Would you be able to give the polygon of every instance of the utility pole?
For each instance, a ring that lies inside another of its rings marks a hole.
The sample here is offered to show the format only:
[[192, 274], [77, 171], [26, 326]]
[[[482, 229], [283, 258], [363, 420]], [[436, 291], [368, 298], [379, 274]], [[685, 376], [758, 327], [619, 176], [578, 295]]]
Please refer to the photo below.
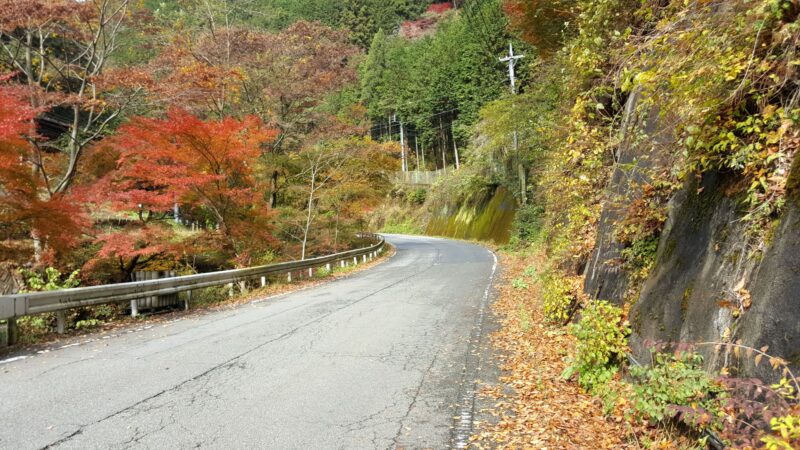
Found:
[[424, 140], [421, 146], [422, 165], [423, 168], [426, 168], [425, 161], [425, 155]]
[[[402, 121], [399, 122], [400, 128], [400, 136], [401, 154], [401, 158], [402, 172], [407, 172], [407, 166], [405, 148], [404, 129]], [[397, 121], [397, 117], [396, 114], [391, 117], [393, 122]]]
[[453, 141], [454, 151], [455, 160], [455, 164], [457, 171], [460, 167], [460, 165], [459, 154], [455, 136], [454, 133], [452, 120], [450, 125], [451, 131], [451, 136]]
[[[513, 133], [513, 144], [514, 152], [518, 160], [517, 162], [518, 168], [518, 175], [520, 182], [520, 197], [522, 204], [527, 204], [527, 186], [525, 170], [519, 150], [518, 137], [518, 133], [515, 126]], [[500, 62], [508, 62], [508, 67], [511, 92], [512, 96], [516, 95], [516, 86], [515, 67], [518, 60], [524, 58], [524, 55], [517, 55], [514, 53], [513, 44], [509, 42], [509, 53], [506, 57], [500, 58]], [[512, 101], [512, 108], [514, 107], [513, 100]]]
[[440, 142], [440, 146], [442, 153], [443, 169], [446, 173], [446, 162], [447, 164], [446, 155], [446, 151], [447, 147], [446, 138], [444, 134], [443, 127], [442, 119], [440, 115], [440, 128], [439, 132]]
[[415, 129], [414, 138], [415, 148], [416, 164], [418, 173], [420, 170], [420, 161], [419, 146], [416, 128]]
[[405, 136], [404, 131], [404, 125], [402, 121], [400, 123], [400, 139], [402, 159], [403, 171], [406, 172], [408, 171], [408, 162], [406, 156]]
[[524, 55], [515, 55], [512, 42], [509, 45], [509, 53], [506, 57], [500, 58], [500, 62], [507, 62], [509, 67], [509, 74], [511, 90], [512, 95], [516, 93], [516, 88], [515, 67], [518, 60], [524, 58]]

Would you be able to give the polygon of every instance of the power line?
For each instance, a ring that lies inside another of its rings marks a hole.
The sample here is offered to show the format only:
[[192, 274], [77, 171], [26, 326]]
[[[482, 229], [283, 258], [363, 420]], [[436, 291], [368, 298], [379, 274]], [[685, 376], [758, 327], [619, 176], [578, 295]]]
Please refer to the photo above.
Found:
[[[400, 124], [396, 121], [392, 121], [389, 125], [383, 123], [376, 125], [371, 128], [371, 131], [375, 131], [377, 129], [383, 130], [388, 128], [391, 132], [391, 128], [395, 126], [394, 124]], [[443, 111], [433, 114], [429, 116], [424, 116], [424, 118], [433, 118], [453, 112], [458, 111], [458, 108], [455, 108]]]

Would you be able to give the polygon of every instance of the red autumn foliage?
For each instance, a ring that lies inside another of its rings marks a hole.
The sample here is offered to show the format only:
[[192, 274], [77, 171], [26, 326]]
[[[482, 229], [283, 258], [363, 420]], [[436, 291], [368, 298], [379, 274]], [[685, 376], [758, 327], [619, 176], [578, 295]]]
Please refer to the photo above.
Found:
[[541, 56], [547, 56], [560, 48], [565, 29], [565, 23], [575, 19], [575, 2], [568, 0], [503, 0], [503, 8], [512, 27], [518, 31], [523, 39], [534, 45]]
[[130, 237], [130, 227], [98, 240], [103, 246], [98, 257], [138, 258], [155, 254], [174, 253], [176, 248], [162, 245], [170, 238], [160, 234], [156, 240], [148, 238], [170, 210], [177, 204], [183, 209], [197, 209], [210, 218], [219, 228], [216, 247], [209, 250], [223, 252], [241, 264], [248, 263], [261, 252], [266, 251], [272, 242], [267, 221], [269, 212], [254, 176], [254, 168], [265, 144], [274, 139], [275, 131], [265, 128], [257, 118], [212, 120], [204, 121], [182, 110], [172, 109], [164, 119], [138, 118], [120, 128], [119, 133], [100, 144], [100, 150], [117, 154], [117, 167], [91, 187], [86, 198], [96, 205], [107, 205], [116, 212], [134, 212], [139, 218], [139, 236]]
[[274, 138], [274, 132], [262, 128], [258, 119], [251, 117], [241, 121], [231, 118], [215, 121], [204, 121], [182, 110], [172, 109], [165, 119], [137, 118], [120, 129], [118, 135], [107, 140], [101, 145], [119, 154], [117, 169], [105, 180], [107, 184], [98, 191], [96, 200], [110, 201], [116, 211], [164, 212], [170, 210], [175, 203], [193, 206], [212, 205], [222, 221], [227, 206], [249, 199], [253, 192], [252, 167], [250, 163], [260, 156], [262, 145]]
[[427, 10], [423, 17], [415, 21], [409, 21], [403, 22], [400, 28], [399, 35], [404, 38], [409, 39], [416, 39], [430, 34], [436, 30], [437, 26], [445, 13], [453, 10], [452, 3], [438, 3], [430, 6]]
[[452, 3], [448, 2], [444, 3], [437, 3], [430, 5], [426, 12], [426, 13], [431, 14], [442, 14], [448, 11], [453, 9]]
[[[39, 111], [29, 106], [25, 89], [0, 85], [0, 221], [3, 225], [0, 230], [4, 242], [9, 243], [26, 239], [33, 235], [39, 239], [47, 255], [64, 250], [74, 244], [81, 236], [81, 230], [84, 224], [82, 214], [77, 205], [64, 194], [49, 195], [36, 172], [41, 157], [34, 146], [27, 140], [34, 135], [34, 119]], [[0, 77], [1, 84], [10, 77]]]

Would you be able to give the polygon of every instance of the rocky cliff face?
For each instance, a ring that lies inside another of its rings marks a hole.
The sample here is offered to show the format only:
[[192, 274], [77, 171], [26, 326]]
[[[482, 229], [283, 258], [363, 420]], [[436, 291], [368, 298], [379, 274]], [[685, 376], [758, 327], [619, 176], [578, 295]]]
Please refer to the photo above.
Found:
[[473, 239], [485, 241], [491, 241], [497, 244], [504, 244], [508, 242], [511, 234], [511, 227], [517, 208], [517, 203], [513, 196], [505, 188], [498, 188], [488, 194], [478, 196], [459, 205], [453, 205], [447, 204], [437, 207], [427, 225], [426, 234], [436, 236], [442, 236], [460, 239]]
[[[757, 348], [769, 345], [769, 353], [790, 361], [795, 367], [800, 366], [800, 203], [793, 193], [783, 215], [765, 239], [754, 244], [743, 220], [734, 176], [723, 173], [705, 174], [702, 179], [689, 179], [669, 202], [667, 223], [660, 237], [654, 266], [643, 285], [631, 286], [631, 276], [619, 266], [621, 246], [615, 236], [615, 226], [625, 215], [619, 205], [636, 198], [649, 170], [664, 165], [670, 152], [678, 151], [669, 138], [664, 118], [652, 113], [645, 119], [639, 119], [635, 106], [639, 95], [630, 97], [626, 110], [623, 131], [617, 166], [607, 192], [608, 201], [602, 211], [595, 248], [585, 272], [585, 291], [590, 297], [623, 303], [631, 289], [642, 291], [631, 307], [629, 316], [634, 332], [631, 342], [635, 355], [647, 362], [651, 343], [703, 343], [696, 349], [704, 354], [709, 367], [728, 367], [735, 373], [773, 378], [780, 376], [763, 363], [756, 368], [751, 358], [736, 358], [729, 349], [715, 350], [715, 342], [736, 343]], [[629, 135], [638, 129], [656, 137], [657, 149]], [[793, 176], [800, 176], [800, 170], [795, 163]]]

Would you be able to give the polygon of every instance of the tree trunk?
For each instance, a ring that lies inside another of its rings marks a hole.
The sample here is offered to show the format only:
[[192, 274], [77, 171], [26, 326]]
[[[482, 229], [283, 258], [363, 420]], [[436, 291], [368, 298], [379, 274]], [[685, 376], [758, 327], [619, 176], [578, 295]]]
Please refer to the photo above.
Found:
[[272, 209], [277, 208], [277, 187], [279, 175], [279, 172], [276, 170], [272, 172], [270, 180], [270, 185], [269, 204]]
[[306, 252], [308, 236], [312, 220], [313, 204], [315, 188], [315, 184], [316, 174], [312, 172], [311, 186], [309, 194], [307, 209], [307, 215], [303, 235], [301, 258], [301, 260], [306, 260]]
[[334, 249], [336, 249], [338, 245], [339, 229], [340, 214], [340, 210], [338, 207], [336, 210], [336, 223], [335, 227], [334, 244]]
[[440, 119], [440, 129], [439, 136], [441, 152], [442, 152], [443, 170], [446, 170], [446, 151], [447, 145], [445, 135], [443, 131], [443, 126], [441, 116]]

